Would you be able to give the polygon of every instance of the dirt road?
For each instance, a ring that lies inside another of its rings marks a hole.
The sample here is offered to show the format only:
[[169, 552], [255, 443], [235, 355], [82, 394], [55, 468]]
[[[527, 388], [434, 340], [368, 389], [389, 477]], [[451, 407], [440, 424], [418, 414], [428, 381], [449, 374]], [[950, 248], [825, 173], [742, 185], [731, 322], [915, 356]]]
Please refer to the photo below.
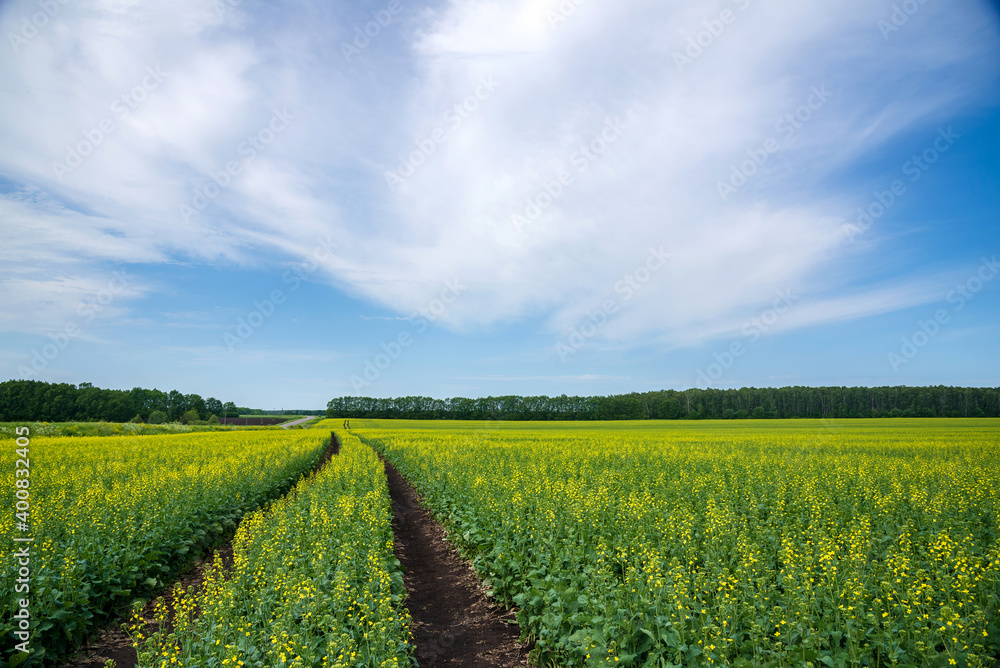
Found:
[[393, 508], [396, 555], [405, 568], [404, 580], [408, 593], [407, 606], [411, 614], [416, 654], [420, 667], [507, 668], [529, 666], [528, 649], [518, 642], [519, 631], [512, 612], [500, 609], [487, 598], [480, 581], [472, 567], [462, 560], [446, 540], [446, 531], [421, 504], [413, 488], [389, 463], [385, 465]]
[[306, 417], [290, 422], [282, 424], [282, 428], [287, 429], [296, 425], [301, 424], [308, 421], [313, 419], [318, 416], [306, 416]]

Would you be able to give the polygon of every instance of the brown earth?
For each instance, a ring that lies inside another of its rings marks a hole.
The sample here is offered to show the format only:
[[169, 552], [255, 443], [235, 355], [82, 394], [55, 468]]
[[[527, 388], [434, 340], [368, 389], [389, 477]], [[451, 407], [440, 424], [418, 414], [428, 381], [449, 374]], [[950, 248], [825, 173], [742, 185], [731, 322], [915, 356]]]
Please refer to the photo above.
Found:
[[447, 533], [423, 505], [413, 488], [387, 461], [385, 465], [394, 515], [395, 553], [405, 569], [404, 580], [408, 593], [407, 606], [410, 611], [417, 659], [420, 667], [506, 668], [530, 666], [527, 647], [520, 643], [513, 612], [499, 608], [491, 601], [471, 565], [462, 560], [447, 540]]

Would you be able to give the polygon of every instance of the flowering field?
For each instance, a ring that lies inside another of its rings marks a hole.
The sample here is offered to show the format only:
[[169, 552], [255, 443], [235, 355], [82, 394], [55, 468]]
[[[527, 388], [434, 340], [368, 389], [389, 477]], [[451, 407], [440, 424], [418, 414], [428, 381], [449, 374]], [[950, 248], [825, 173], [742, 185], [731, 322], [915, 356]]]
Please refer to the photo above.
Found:
[[[21, 599], [30, 615], [31, 654], [28, 665], [47, 664], [75, 648], [93, 630], [127, 611], [133, 599], [147, 597], [168, 582], [197, 554], [215, 543], [238, 523], [243, 515], [292, 487], [297, 479], [319, 461], [329, 437], [317, 432], [242, 431], [192, 434], [108, 437], [27, 437], [6, 443], [26, 464], [15, 470], [15, 456], [4, 457], [0, 477], [10, 483], [10, 492], [3, 495], [4, 522], [0, 526], [0, 635], [5, 638], [4, 657], [13, 655]], [[13, 494], [15, 478], [28, 484], [17, 486], [23, 500]], [[28, 509], [19, 514], [16, 498]]]
[[839, 423], [808, 421], [619, 425], [479, 425], [351, 421], [354, 432], [384, 454], [417, 487], [502, 601], [517, 605], [522, 632], [536, 641], [535, 656], [544, 665], [573, 666], [627, 665], [638, 666], [719, 665], [746, 666], [995, 666], [1000, 644], [1000, 426], [989, 420], [855, 420]]
[[402, 606], [405, 591], [393, 549], [390, 503], [382, 464], [371, 449], [342, 434], [343, 449], [317, 473], [301, 481], [290, 494], [243, 519], [234, 541], [234, 568], [213, 568], [199, 591], [176, 592], [172, 609], [161, 603], [156, 612], [163, 623], [172, 617], [173, 629], [156, 632], [137, 622], [132, 630], [140, 644], [140, 666], [260, 666], [270, 668], [329, 666], [339, 668], [355, 667], [394, 668], [410, 665], [408, 616]]

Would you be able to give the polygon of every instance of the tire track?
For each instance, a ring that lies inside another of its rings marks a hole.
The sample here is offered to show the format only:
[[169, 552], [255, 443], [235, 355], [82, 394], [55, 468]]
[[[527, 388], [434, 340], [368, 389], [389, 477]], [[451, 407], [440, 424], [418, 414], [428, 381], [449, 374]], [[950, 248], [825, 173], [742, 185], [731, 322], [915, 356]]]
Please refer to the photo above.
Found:
[[411, 617], [417, 659], [420, 667], [507, 668], [530, 666], [527, 648], [519, 642], [519, 629], [514, 623], [514, 612], [497, 607], [488, 597], [475, 571], [461, 559], [446, 538], [446, 532], [423, 505], [413, 488], [383, 457], [394, 515], [393, 523], [396, 556], [404, 566], [404, 580], [408, 593], [407, 604]]

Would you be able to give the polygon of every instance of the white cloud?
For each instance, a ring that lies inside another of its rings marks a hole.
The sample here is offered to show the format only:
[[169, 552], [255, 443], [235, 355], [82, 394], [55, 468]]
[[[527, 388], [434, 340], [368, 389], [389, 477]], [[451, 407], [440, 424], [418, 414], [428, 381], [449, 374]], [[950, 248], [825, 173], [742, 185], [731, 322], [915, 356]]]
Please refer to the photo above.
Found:
[[[289, 5], [280, 25], [258, 23], [247, 7], [218, 16], [209, 2], [133, 3], [78, 1], [17, 52], [0, 57], [6, 103], [0, 111], [0, 173], [45, 195], [1, 198], [4, 248], [16, 248], [23, 265], [46, 266], [25, 278], [4, 267], [33, 298], [56, 309], [113, 262], [218, 261], [273, 267], [311, 255], [321, 237], [337, 239], [337, 257], [321, 266], [330, 283], [408, 316], [427, 305], [450, 279], [469, 286], [444, 317], [447, 325], [466, 328], [542, 314], [557, 332], [572, 326], [591, 306], [616, 295], [614, 284], [643, 260], [649, 246], [664, 246], [673, 259], [599, 336], [617, 340], [685, 341], [693, 331], [722, 332], [744, 313], [786, 286], [809, 286], [824, 295], [838, 290], [836, 267], [871, 247], [845, 245], [839, 226], [859, 202], [852, 188], [832, 185], [848, 169], [892, 140], [995, 96], [997, 29], [975, 1], [926, 5], [900, 30], [884, 40], [876, 22], [891, 12], [890, 0], [806, 3], [730, 1], [585, 3], [554, 28], [546, 15], [560, 3], [541, 0], [494, 2], [453, 0], [437, 9], [409, 10], [406, 26], [388, 29], [348, 64], [340, 57], [339, 42], [350, 35], [355, 20]], [[884, 288], [874, 287], [798, 315], [800, 326], [892, 308]], [[726, 202], [716, 184], [770, 138], [779, 138], [782, 148]], [[59, 181], [51, 165], [107, 117], [116, 127], [79, 167]], [[806, 103], [814, 86], [828, 86], [833, 94], [792, 137], [780, 134], [776, 122]], [[296, 115], [291, 125], [249, 161], [240, 148], [284, 106]], [[573, 179], [530, 225], [519, 231], [511, 222], [564, 169]], [[189, 221], [177, 212], [234, 160], [241, 173]], [[394, 193], [384, 178], [439, 128], [444, 138]], [[692, 61], [679, 68], [674, 58], [725, 9], [735, 17]], [[161, 67], [167, 77], [120, 119], [111, 104], [142, 85], [150, 67]], [[596, 160], [581, 159], [580, 148], [599, 139], [609, 120], [625, 125]], [[0, 17], [5, 35], [34, 4], [14, 1]], [[923, 283], [897, 286], [905, 304]], [[27, 300], [3, 304], [23, 315]], [[470, 99], [461, 116], [443, 114]], [[497, 81], [496, 90], [484, 94], [483, 79]]]

